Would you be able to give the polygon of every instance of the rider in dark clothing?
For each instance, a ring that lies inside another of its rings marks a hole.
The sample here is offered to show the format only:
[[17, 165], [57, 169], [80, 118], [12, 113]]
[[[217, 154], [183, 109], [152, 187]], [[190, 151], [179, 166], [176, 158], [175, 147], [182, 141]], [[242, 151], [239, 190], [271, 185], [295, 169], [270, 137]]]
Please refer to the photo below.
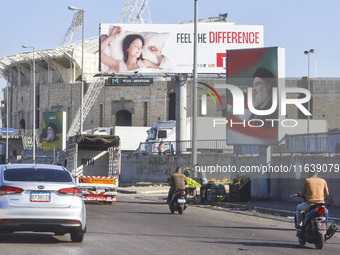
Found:
[[178, 167], [176, 168], [176, 172], [170, 177], [168, 182], [170, 187], [170, 188], [168, 196], [168, 203], [169, 203], [174, 192], [178, 189], [185, 189], [185, 185], [188, 184], [187, 179], [185, 175], [181, 173], [181, 169], [182, 168]]

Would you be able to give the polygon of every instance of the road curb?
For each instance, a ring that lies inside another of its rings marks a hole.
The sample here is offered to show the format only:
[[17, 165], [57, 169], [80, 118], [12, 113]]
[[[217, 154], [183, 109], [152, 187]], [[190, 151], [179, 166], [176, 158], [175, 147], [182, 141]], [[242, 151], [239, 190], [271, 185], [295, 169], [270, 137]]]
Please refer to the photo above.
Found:
[[[265, 214], [269, 214], [286, 217], [291, 217], [295, 216], [295, 212], [293, 211], [283, 210], [272, 208], [263, 207], [257, 206], [253, 206], [237, 204], [226, 202], [214, 202], [210, 205], [217, 206], [232, 209], [240, 209], [246, 211], [253, 211]], [[340, 225], [340, 218], [334, 217], [329, 217], [329, 221], [333, 221], [338, 225]]]
[[[252, 204], [246, 205], [248, 204], [241, 204], [230, 202], [210, 202], [208, 205], [231, 209], [246, 211], [250, 211], [264, 214], [268, 214], [280, 216], [285, 217], [291, 217], [295, 216], [295, 211], [291, 210], [285, 210], [267, 207], [259, 206]], [[148, 187], [144, 186], [140, 187], [139, 186], [135, 187], [124, 187], [118, 188], [118, 193], [125, 194], [152, 194], [167, 195], [169, 188], [167, 187]], [[338, 225], [340, 225], [340, 217], [329, 217], [329, 221], [334, 221]], [[328, 208], [330, 211], [330, 215], [332, 215], [332, 209]]]
[[138, 192], [134, 190], [128, 191], [130, 190], [121, 190], [119, 188], [117, 192], [123, 194], [135, 194]]
[[249, 211], [254, 211], [262, 213], [271, 214], [278, 214], [282, 216], [284, 215], [287, 216], [294, 216], [295, 214], [295, 212], [284, 210], [277, 209], [264, 207], [254, 206], [245, 205], [229, 203], [217, 202], [216, 202], [211, 205], [234, 209], [241, 209]]
[[168, 194], [168, 188], [164, 189], [154, 189], [156, 190], [148, 189], [118, 189], [118, 193], [127, 194]]

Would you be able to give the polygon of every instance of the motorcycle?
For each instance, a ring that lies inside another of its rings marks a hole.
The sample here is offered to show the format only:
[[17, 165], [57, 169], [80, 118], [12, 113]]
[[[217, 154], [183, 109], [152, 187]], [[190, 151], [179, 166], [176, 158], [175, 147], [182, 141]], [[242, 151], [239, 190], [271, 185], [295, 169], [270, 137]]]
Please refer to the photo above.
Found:
[[[306, 242], [314, 244], [317, 249], [322, 249], [326, 241], [333, 237], [338, 228], [336, 224], [331, 224], [328, 228], [328, 210], [324, 204], [316, 204], [311, 206], [306, 212], [301, 211], [302, 227], [297, 229], [297, 235], [299, 243], [303, 246]], [[306, 198], [299, 193], [291, 194], [291, 197], [300, 197], [304, 199]], [[295, 221], [295, 225], [297, 228], [297, 220], [294, 216]]]
[[175, 211], [178, 211], [179, 214], [182, 214], [185, 209], [187, 208], [186, 201], [186, 194], [185, 189], [177, 189], [173, 194], [171, 199], [169, 203], [169, 208], [172, 214], [174, 214]]

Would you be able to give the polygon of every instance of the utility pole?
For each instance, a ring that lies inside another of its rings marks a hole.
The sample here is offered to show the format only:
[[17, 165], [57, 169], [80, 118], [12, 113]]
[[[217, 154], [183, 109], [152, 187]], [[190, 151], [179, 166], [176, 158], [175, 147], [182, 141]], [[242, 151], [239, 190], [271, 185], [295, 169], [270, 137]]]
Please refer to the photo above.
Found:
[[198, 12], [198, 0], [194, 0], [195, 3], [194, 8], [194, 55], [193, 66], [194, 64], [193, 73], [194, 73], [193, 78], [193, 88], [192, 97], [193, 95], [192, 105], [193, 109], [192, 110], [192, 161], [192, 166], [194, 166], [197, 162], [197, 135], [196, 131], [197, 121], [197, 44], [198, 38], [197, 34]]

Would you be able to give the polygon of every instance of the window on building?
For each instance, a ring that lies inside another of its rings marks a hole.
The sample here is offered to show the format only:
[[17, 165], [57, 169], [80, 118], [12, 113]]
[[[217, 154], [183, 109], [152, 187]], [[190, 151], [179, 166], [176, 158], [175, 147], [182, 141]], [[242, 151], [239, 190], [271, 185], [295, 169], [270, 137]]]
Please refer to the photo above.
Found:
[[146, 102], [144, 102], [143, 107], [143, 113], [144, 117], [143, 124], [144, 126], [148, 126], [148, 120], [147, 122], [148, 118], [148, 103]]
[[100, 127], [104, 126], [103, 123], [103, 104], [100, 104], [99, 113], [99, 125]]
[[25, 121], [26, 120], [22, 119], [20, 121], [20, 129], [25, 129]]

